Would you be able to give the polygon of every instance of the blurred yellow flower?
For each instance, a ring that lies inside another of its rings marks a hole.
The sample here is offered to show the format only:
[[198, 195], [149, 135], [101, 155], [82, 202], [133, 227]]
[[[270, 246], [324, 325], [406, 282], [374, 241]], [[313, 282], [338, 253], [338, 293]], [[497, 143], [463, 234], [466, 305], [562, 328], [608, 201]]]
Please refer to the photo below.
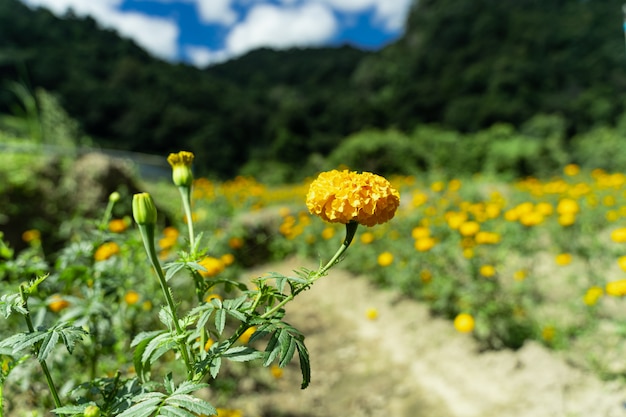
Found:
[[556, 334], [556, 330], [554, 326], [549, 325], [542, 327], [541, 335], [542, 339], [546, 342], [549, 343], [553, 341]]
[[558, 221], [560, 225], [565, 227], [570, 226], [574, 224], [576, 220], [576, 215], [572, 213], [564, 213], [566, 214], [562, 214], [558, 217]]
[[242, 238], [238, 237], [231, 237], [228, 242], [229, 247], [232, 249], [238, 249], [242, 248], [244, 244], [244, 240]]
[[432, 191], [437, 192], [438, 192], [442, 191], [445, 187], [445, 183], [442, 181], [437, 181], [433, 183], [432, 183], [430, 187]]
[[435, 239], [431, 237], [424, 237], [416, 240], [414, 245], [416, 250], [420, 252], [424, 252], [428, 251], [434, 247], [436, 243]]
[[476, 243], [481, 244], [495, 244], [499, 243], [501, 238], [499, 234], [498, 233], [483, 231], [481, 231], [476, 234], [475, 239]]
[[96, 249], [94, 256], [95, 261], [103, 261], [108, 259], [120, 252], [120, 248], [118, 244], [114, 242], [105, 242]]
[[133, 290], [129, 290], [124, 296], [124, 300], [128, 305], [132, 305], [136, 304], [139, 300], [141, 295], [137, 292]]
[[279, 366], [275, 364], [272, 364], [270, 367], [270, 372], [272, 376], [276, 379], [278, 379], [282, 378], [284, 373], [283, 369]]
[[563, 253], [556, 255], [555, 260], [556, 264], [561, 266], [565, 266], [570, 264], [572, 261], [572, 255], [568, 253]]
[[40, 241], [41, 239], [41, 235], [39, 230], [35, 229], [30, 229], [22, 233], [22, 240], [27, 243], [36, 242]]
[[621, 279], [619, 280], [610, 282], [606, 284], [605, 290], [607, 295], [614, 296], [618, 297], [626, 295], [626, 279]]
[[432, 273], [428, 270], [422, 270], [420, 273], [420, 279], [422, 282], [423, 283], [428, 283], [432, 281]]
[[210, 348], [211, 348], [214, 343], [214, 340], [210, 338], [208, 338], [205, 343], [204, 347], [204, 350], [208, 352]]
[[369, 232], [366, 232], [362, 234], [360, 238], [361, 243], [365, 244], [369, 244], [373, 242], [375, 238], [373, 233]]
[[525, 280], [527, 275], [527, 272], [524, 270], [516, 270], [513, 276], [515, 280], [520, 282]]
[[206, 270], [199, 270], [200, 275], [206, 278], [214, 276], [222, 272], [225, 268], [224, 262], [218, 258], [208, 256], [203, 259], [198, 263]]
[[365, 314], [367, 319], [370, 320], [376, 320], [378, 317], [378, 310], [374, 308], [368, 308]]
[[413, 238], [417, 240], [417, 239], [429, 237], [431, 233], [429, 227], [419, 226], [412, 229], [412, 233], [411, 234]]
[[611, 238], [614, 242], [619, 243], [625, 243], [626, 241], [626, 228], [618, 228], [620, 229], [616, 229], [611, 232]]
[[583, 299], [584, 303], [588, 306], [592, 306], [596, 304], [598, 300], [602, 297], [603, 293], [603, 289], [601, 287], [597, 286], [591, 286], [586, 292]]
[[617, 261], [620, 268], [624, 271], [626, 271], [626, 256], [620, 256]]
[[220, 259], [224, 265], [224, 266], [228, 266], [233, 264], [235, 260], [235, 258], [233, 254], [228, 253], [221, 256]]
[[496, 270], [494, 266], [492, 265], [483, 265], [479, 268], [479, 272], [481, 276], [485, 277], [490, 278], [496, 275]]
[[473, 331], [475, 325], [475, 321], [472, 315], [465, 313], [459, 313], [455, 318], [453, 323], [456, 330], [461, 333], [469, 333]]
[[60, 294], [56, 294], [52, 296], [51, 296], [47, 304], [48, 307], [50, 311], [57, 313], [63, 310], [68, 307], [69, 307], [70, 303], [59, 295]]
[[335, 229], [331, 227], [327, 227], [322, 231], [322, 235], [321, 233], [323, 239], [328, 240], [332, 238], [335, 234]]
[[459, 228], [459, 231], [462, 236], [474, 236], [480, 229], [480, 225], [478, 222], [472, 221], [469, 221], [462, 223]]
[[386, 267], [392, 264], [394, 259], [394, 257], [392, 253], [388, 252], [383, 252], [378, 256], [377, 260], [378, 264], [382, 267]]
[[561, 215], [568, 214], [572, 214], [574, 215], [578, 213], [580, 209], [577, 201], [569, 198], [564, 198], [559, 201], [556, 209], [557, 213]]
[[241, 343], [246, 344], [250, 341], [249, 340], [253, 334], [256, 330], [256, 327], [253, 326], [245, 330], [243, 334], [238, 339]]
[[577, 165], [572, 163], [565, 166], [563, 172], [564, 170], [564, 174], [568, 176], [574, 176], [580, 173], [580, 167]]
[[109, 231], [113, 233], [121, 233], [128, 229], [128, 224], [126, 220], [124, 219], [113, 219], [109, 222], [108, 227]]
[[400, 203], [400, 196], [398, 191], [383, 177], [367, 172], [361, 173], [332, 170], [334, 171], [323, 172], [311, 183], [306, 200], [307, 207], [311, 213], [320, 217], [325, 221], [345, 224], [354, 221], [366, 226], [372, 226], [386, 222], [393, 218]]

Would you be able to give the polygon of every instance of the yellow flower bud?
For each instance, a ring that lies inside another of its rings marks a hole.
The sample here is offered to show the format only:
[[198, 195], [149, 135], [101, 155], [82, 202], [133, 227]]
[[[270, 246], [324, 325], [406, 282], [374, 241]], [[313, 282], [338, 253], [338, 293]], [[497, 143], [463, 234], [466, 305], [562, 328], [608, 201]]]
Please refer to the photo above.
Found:
[[186, 151], [181, 151], [179, 152], [170, 154], [167, 159], [168, 163], [172, 166], [172, 176], [173, 182], [176, 186], [189, 187], [193, 184], [193, 174], [191, 168], [194, 158], [194, 154]]
[[149, 193], [138, 193], [133, 196], [132, 206], [133, 216], [135, 220], [138, 225], [151, 224], [155, 224], [157, 217], [157, 211], [153, 201]]
[[84, 413], [84, 417], [100, 417], [101, 413], [101, 411], [99, 407], [95, 405], [90, 405], [85, 408]]

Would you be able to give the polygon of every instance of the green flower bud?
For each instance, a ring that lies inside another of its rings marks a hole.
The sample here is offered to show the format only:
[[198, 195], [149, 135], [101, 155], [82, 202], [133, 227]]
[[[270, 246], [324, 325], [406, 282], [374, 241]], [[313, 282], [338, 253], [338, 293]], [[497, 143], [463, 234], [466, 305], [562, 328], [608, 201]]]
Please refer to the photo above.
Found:
[[101, 413], [101, 411], [99, 407], [95, 405], [90, 405], [85, 408], [84, 413], [84, 417], [100, 417]]
[[135, 222], [139, 225], [152, 224], [156, 224], [157, 215], [157, 211], [153, 201], [149, 193], [144, 192], [133, 195], [132, 207], [133, 215]]
[[109, 196], [109, 201], [115, 203], [119, 201], [121, 197], [120, 193], [116, 191], [114, 192], [112, 192]]
[[194, 177], [191, 168], [194, 158], [194, 154], [186, 151], [182, 151], [170, 154], [167, 159], [169, 164], [172, 166], [172, 177], [174, 185], [181, 187], [191, 187]]

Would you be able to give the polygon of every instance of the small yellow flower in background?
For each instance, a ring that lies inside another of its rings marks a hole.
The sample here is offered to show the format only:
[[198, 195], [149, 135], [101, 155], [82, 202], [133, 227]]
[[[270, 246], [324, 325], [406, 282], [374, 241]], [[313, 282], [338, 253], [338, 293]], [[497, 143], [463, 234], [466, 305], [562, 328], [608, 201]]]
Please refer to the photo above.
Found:
[[445, 187], [445, 183], [442, 181], [437, 181], [433, 183], [432, 183], [430, 187], [432, 191], [437, 192], [441, 192]]
[[191, 170], [194, 158], [194, 154], [186, 151], [182, 151], [170, 154], [167, 159], [172, 168], [172, 177], [174, 185], [181, 187], [191, 187], [193, 180], [193, 174]]
[[611, 238], [614, 242], [619, 243], [625, 243], [626, 241], [626, 228], [620, 228], [613, 230], [611, 233]]
[[468, 259], [472, 259], [475, 255], [474, 250], [471, 248], [464, 248], [462, 252], [464, 258]]
[[365, 314], [367, 319], [370, 320], [376, 320], [378, 317], [378, 310], [374, 308], [368, 308]]
[[272, 364], [270, 368], [270, 372], [272, 376], [276, 379], [279, 379], [283, 377], [284, 372], [282, 368], [275, 364]]
[[322, 232], [321, 234], [323, 239], [328, 240], [335, 236], [335, 229], [331, 227], [326, 227]]
[[42, 241], [41, 240], [41, 235], [39, 230], [35, 229], [31, 229], [22, 233], [22, 240], [27, 243], [36, 242]]
[[626, 256], [622, 256], [620, 257], [619, 257], [617, 262], [620, 268], [624, 271], [626, 271]]
[[565, 227], [570, 226], [574, 224], [576, 220], [576, 215], [572, 213], [565, 213], [567, 214], [563, 214], [558, 217], [558, 222], [560, 225]]
[[520, 282], [525, 280], [527, 276], [527, 272], [524, 270], [516, 270], [513, 276], [515, 281], [516, 281]]
[[572, 261], [572, 255], [568, 253], [564, 253], [556, 255], [555, 260], [556, 264], [561, 266], [565, 266], [570, 264]]
[[605, 217], [608, 222], [614, 222], [620, 219], [620, 214], [618, 211], [614, 210], [610, 210], [606, 213]]
[[206, 302], [209, 302], [214, 299], [223, 300], [223, 297], [218, 294], [212, 293], [213, 294], [209, 294], [205, 299]]
[[529, 227], [536, 226], [544, 222], [545, 218], [543, 214], [537, 211], [532, 211], [530, 212], [522, 213], [519, 218], [519, 222], [523, 225]]
[[414, 246], [416, 250], [420, 252], [424, 252], [428, 251], [434, 247], [436, 243], [435, 239], [431, 237], [423, 237], [425, 238], [420, 238], [415, 241]]
[[241, 410], [237, 409], [232, 409], [216, 408], [217, 414], [218, 412], [217, 417], [243, 417], [243, 413]]
[[576, 176], [580, 171], [580, 167], [577, 165], [572, 163], [565, 166], [563, 172], [564, 170], [564, 174], [568, 176]]
[[592, 306], [595, 305], [602, 296], [604, 292], [602, 288], [598, 286], [591, 286], [586, 292], [583, 299], [584, 303], [588, 306]]
[[205, 268], [205, 270], [199, 270], [200, 275], [206, 278], [215, 276], [223, 271], [225, 267], [224, 263], [220, 258], [210, 257], [206, 257], [199, 262], [198, 262], [201, 266]]
[[420, 278], [423, 284], [424, 283], [429, 283], [431, 282], [433, 277], [431, 272], [428, 270], [422, 270], [420, 273]]
[[556, 330], [554, 326], [550, 325], [549, 325], [542, 327], [541, 335], [542, 339], [546, 342], [549, 343], [553, 341], [556, 334]]
[[620, 297], [626, 295], [626, 279], [619, 279], [621, 280], [614, 281], [607, 283], [605, 288], [606, 294], [611, 296]]
[[564, 198], [558, 202], [556, 210], [559, 215], [570, 214], [574, 214], [574, 215], [578, 213], [580, 209], [577, 201], [569, 198]]
[[367, 172], [360, 173], [334, 170], [320, 173], [316, 180], [311, 183], [306, 200], [306, 204], [311, 214], [317, 215], [325, 221], [347, 224], [354, 221], [366, 226], [371, 226], [384, 223], [393, 218], [400, 203], [400, 196], [398, 191], [383, 177]]
[[418, 239], [430, 237], [431, 233], [430, 229], [427, 227], [422, 226], [418, 226], [418, 227], [413, 228], [411, 234], [413, 238], [417, 240]]
[[228, 266], [233, 264], [235, 260], [235, 258], [233, 254], [228, 253], [221, 256], [220, 259], [224, 265], [224, 266]]
[[51, 296], [49, 300], [47, 305], [50, 311], [57, 313], [63, 310], [68, 307], [69, 307], [70, 303], [59, 295], [55, 294], [55, 295]]
[[393, 263], [394, 257], [391, 253], [386, 251], [380, 254], [377, 259], [378, 264], [382, 267], [385, 267], [390, 265]]
[[366, 232], [362, 234], [360, 238], [361, 243], [365, 244], [369, 244], [373, 242], [375, 239], [374, 234], [370, 232]]
[[243, 247], [244, 245], [244, 241], [242, 238], [238, 237], [231, 237], [228, 242], [229, 247], [232, 249], [239, 249]]
[[114, 242], [105, 242], [96, 249], [94, 256], [95, 261], [103, 261], [108, 259], [120, 252], [120, 248], [118, 244]]
[[475, 235], [475, 240], [477, 244], [495, 244], [499, 243], [501, 239], [499, 234], [497, 233], [484, 231], [480, 231]]
[[494, 266], [492, 265], [483, 265], [479, 268], [479, 272], [481, 276], [485, 277], [490, 278], [496, 275], [496, 270]]
[[206, 341], [206, 342], [204, 346], [204, 350], [208, 352], [211, 347], [214, 343], [214, 340], [210, 338]]
[[124, 301], [129, 305], [133, 305], [137, 303], [138, 302], [140, 298], [140, 294], [133, 290], [131, 290], [126, 293], [124, 297]]
[[113, 219], [109, 222], [108, 227], [109, 231], [113, 233], [121, 233], [128, 229], [128, 224], [126, 220], [124, 219]]
[[241, 343], [246, 344], [249, 342], [250, 338], [256, 330], [256, 327], [253, 326], [245, 330], [243, 334], [238, 339]]
[[465, 313], [459, 313], [455, 318], [453, 323], [456, 330], [461, 333], [469, 333], [473, 331], [475, 325], [475, 321], [472, 315]]
[[459, 230], [460, 234], [465, 237], [472, 236], [479, 232], [480, 228], [480, 224], [478, 222], [472, 221], [466, 221], [460, 225]]
[[152, 302], [149, 300], [147, 300], [143, 302], [141, 307], [143, 311], [151, 311], [153, 307]]

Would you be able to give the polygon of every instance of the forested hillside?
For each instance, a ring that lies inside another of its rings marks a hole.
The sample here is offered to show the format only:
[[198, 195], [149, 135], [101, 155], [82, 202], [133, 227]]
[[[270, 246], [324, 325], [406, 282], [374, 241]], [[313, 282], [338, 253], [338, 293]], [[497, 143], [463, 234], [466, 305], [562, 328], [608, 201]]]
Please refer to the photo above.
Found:
[[[359, 51], [349, 47], [279, 51], [257, 50], [235, 60], [203, 70], [180, 64], [170, 64], [151, 57], [132, 42], [98, 27], [94, 20], [67, 16], [61, 20], [45, 10], [31, 10], [16, 0], [0, 1], [0, 82], [17, 81], [52, 92], [95, 142], [103, 146], [154, 153], [191, 149], [211, 166], [198, 167], [202, 172], [229, 177], [250, 161], [273, 161], [298, 167], [314, 154], [326, 155], [350, 134], [370, 128], [395, 128], [408, 132], [425, 123], [466, 132], [487, 128], [497, 121], [519, 126], [538, 113], [562, 115], [569, 136], [602, 124], [613, 125], [624, 112], [624, 93], [626, 89], [626, 59], [620, 1], [612, 0], [420, 0], [411, 10], [403, 39], [377, 53]], [[16, 99], [9, 90], [0, 91], [0, 112], [9, 112]]]

